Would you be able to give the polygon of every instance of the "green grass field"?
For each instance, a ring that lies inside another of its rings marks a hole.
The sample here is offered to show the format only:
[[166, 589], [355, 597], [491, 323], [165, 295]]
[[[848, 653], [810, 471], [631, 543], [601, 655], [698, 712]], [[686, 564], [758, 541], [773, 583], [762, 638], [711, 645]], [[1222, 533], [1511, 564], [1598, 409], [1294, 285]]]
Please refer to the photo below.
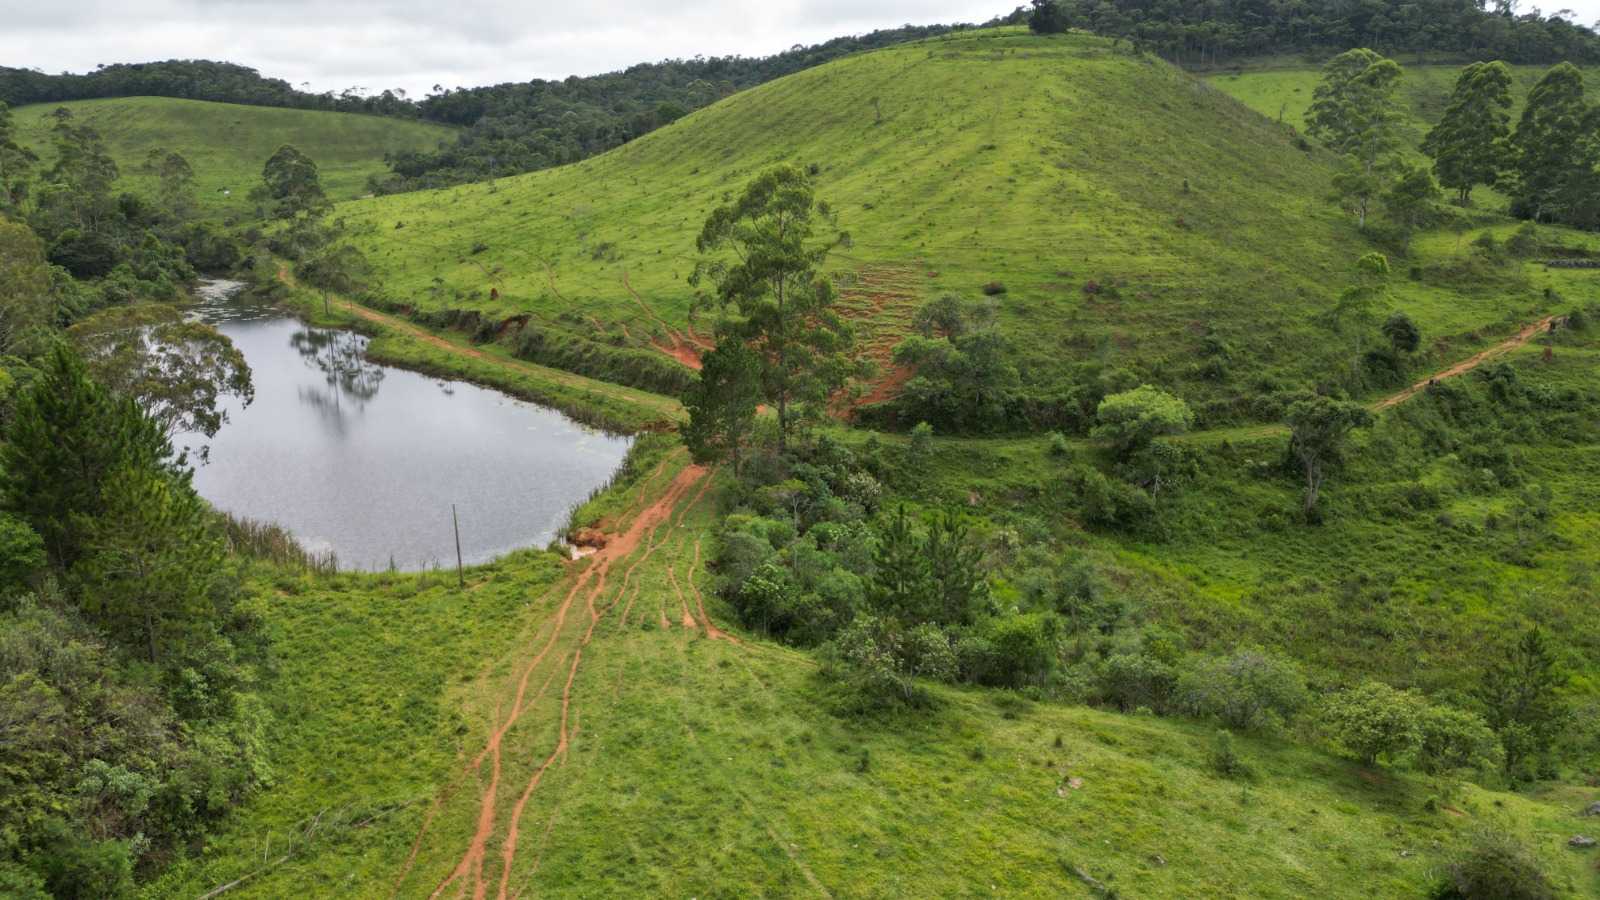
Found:
[[[1595, 792], [1570, 775], [1519, 794], [1348, 761], [1305, 732], [1239, 739], [1254, 779], [1223, 778], [1210, 766], [1211, 725], [1025, 698], [1012, 692], [932, 686], [935, 708], [872, 721], [833, 714], [814, 658], [736, 630], [707, 573], [727, 472], [698, 473], [665, 435], [640, 440], [626, 475], [575, 515], [614, 537], [609, 550], [580, 562], [533, 550], [470, 572], [464, 592], [439, 573], [312, 578], [261, 570], [252, 584], [276, 639], [274, 785], [245, 804], [204, 849], [149, 886], [148, 897], [193, 897], [229, 884], [228, 896], [802, 896], [1104, 896], [1086, 878], [1127, 897], [1420, 897], [1481, 830], [1507, 831], [1531, 847], [1565, 896], [1600, 894], [1593, 858], [1564, 847]], [[608, 154], [577, 165], [484, 184], [341, 204], [390, 301], [535, 319], [640, 347], [691, 328], [693, 240], [706, 211], [771, 163], [815, 164], [819, 188], [855, 241], [831, 261], [874, 348], [901, 335], [917, 302], [1001, 280], [1001, 325], [1018, 345], [1030, 384], [1052, 385], [1076, 362], [1112, 361], [1196, 399], [1244, 396], [1314, 380], [1339, 350], [1316, 324], [1369, 244], [1325, 197], [1330, 165], [1268, 118], [1307, 70], [1198, 80], [1084, 35], [1040, 39], [1015, 29], [959, 35], [853, 57], [742, 93]], [[1583, 428], [1547, 432], [1531, 407], [1497, 422], [1520, 480], [1486, 479], [1467, 430], [1450, 449], [1421, 446], [1425, 397], [1385, 415], [1326, 486], [1326, 524], [1302, 525], [1282, 430], [1260, 425], [1194, 436], [1204, 476], [1161, 500], [1159, 527], [1140, 535], [1090, 527], [1059, 484], [1069, 464], [1106, 465], [1103, 448], [1081, 440], [1056, 453], [1047, 437], [936, 438], [927, 464], [890, 491], [917, 511], [959, 506], [973, 518], [976, 540], [1084, 560], [1137, 626], [1167, 627], [1198, 653], [1260, 643], [1301, 661], [1317, 691], [1369, 676], [1451, 697], [1467, 692], [1488, 647], [1531, 618], [1553, 629], [1585, 717], [1594, 711], [1600, 634], [1592, 614], [1599, 445]], [[1600, 300], [1598, 275], [1512, 261], [1480, 278], [1451, 280], [1434, 274], [1464, 262], [1483, 225], [1418, 236], [1390, 299], [1424, 327], [1423, 367], [1441, 368], [1507, 336], [1532, 317]], [[599, 414], [628, 429], [676, 419], [673, 400], [513, 360], [504, 346], [425, 332], [397, 317], [364, 316], [382, 358]], [[1507, 357], [1538, 398], [1576, 389], [1593, 416], [1594, 332], [1550, 348], [1535, 343]], [[1237, 349], [1229, 378], [1207, 381], [1189, 368], [1209, 327]], [[1549, 511], [1531, 543], [1504, 524], [1527, 487], [1550, 487]], [[869, 434], [839, 425], [830, 433], [858, 448]], [[1487, 214], [1502, 241], [1517, 227]]]
[[262, 107], [169, 98], [138, 97], [23, 106], [13, 111], [21, 143], [34, 149], [49, 163], [52, 156], [49, 113], [61, 106], [71, 110], [79, 122], [91, 124], [100, 132], [121, 172], [123, 182], [135, 190], [148, 189], [156, 179], [141, 172], [148, 152], [157, 147], [181, 151], [194, 171], [197, 198], [202, 215], [213, 219], [244, 215], [254, 209], [246, 195], [260, 180], [261, 167], [280, 145], [292, 144], [317, 161], [325, 190], [334, 200], [349, 200], [365, 194], [367, 177], [385, 172], [385, 152], [431, 149], [452, 136], [451, 129], [435, 124], [347, 113]]
[[[643, 516], [642, 541], [600, 580], [583, 580], [590, 567], [531, 552], [471, 573], [464, 593], [442, 575], [346, 576], [318, 583], [280, 575], [259, 585], [278, 645], [276, 786], [249, 803], [199, 858], [182, 863], [149, 889], [151, 897], [191, 897], [245, 876], [236, 896], [422, 896], [471, 894], [476, 884], [514, 896], [1090, 896], [1077, 870], [1129, 896], [1211, 897], [1420, 896], [1455, 849], [1485, 826], [1509, 830], [1536, 847], [1562, 887], [1574, 893], [1596, 886], [1581, 857], [1559, 850], [1582, 792], [1556, 787], [1530, 798], [1375, 771], [1287, 742], [1262, 738], [1241, 743], [1254, 780], [1223, 779], [1206, 763], [1211, 730], [1199, 725], [1028, 701], [1007, 692], [939, 689], [937, 709], [880, 722], [841, 718], [827, 711], [810, 657], [745, 636], [736, 643], [709, 637], [698, 614], [701, 593], [721, 622], [703, 567], [716, 497], [690, 485], [658, 520], [643, 513], [684, 483], [681, 454], [659, 441], [642, 451], [639, 481], [612, 489], [584, 513], [621, 528]], [[486, 794], [494, 799], [488, 839], [472, 854]], [[527, 685], [520, 719], [502, 729], [520, 684]], [[498, 758], [479, 758], [494, 732], [504, 731]], [[465, 858], [465, 876], [448, 881]]]
[[[1235, 71], [1220, 72], [1206, 76], [1207, 81], [1263, 115], [1299, 129], [1304, 129], [1304, 116], [1321, 76], [1320, 66], [1285, 62], [1282, 66], [1266, 63], [1248, 64]], [[1420, 144], [1422, 136], [1443, 115], [1456, 80], [1464, 64], [1410, 63], [1401, 58], [1396, 60], [1405, 70], [1399, 94], [1403, 106], [1409, 115], [1408, 135], [1414, 144]], [[1511, 112], [1514, 124], [1528, 93], [1549, 68], [1542, 66], [1516, 65], [1510, 67], [1513, 74], [1512, 94], [1514, 103]], [[1592, 82], [1600, 70], [1586, 69], [1585, 77]]]
[[[575, 165], [482, 184], [359, 201], [339, 207], [392, 299], [425, 309], [466, 308], [496, 319], [522, 314], [631, 346], [664, 345], [690, 322], [695, 235], [708, 210], [762, 169], [783, 162], [815, 167], [818, 195], [833, 206], [854, 244], [831, 259], [864, 342], [882, 362], [918, 303], [948, 292], [974, 297], [992, 280], [1008, 289], [999, 299], [1000, 325], [1015, 343], [1030, 384], [1062, 383], [1076, 364], [1108, 360], [1197, 400], [1242, 406], [1270, 385], [1310, 381], [1328, 364], [1323, 330], [1312, 324], [1352, 278], [1354, 260], [1371, 248], [1350, 218], [1327, 200], [1331, 161], [1321, 150], [1299, 150], [1289, 132], [1203, 81], [1085, 34], [1043, 38], [1001, 28], [913, 43], [835, 62], [732, 97], [614, 151]], [[1503, 283], [1490, 290], [1402, 279], [1394, 288], [1397, 301], [1433, 338], [1508, 330], [1542, 300], [1527, 284]], [[1233, 348], [1225, 376], [1196, 363], [1210, 337]]]

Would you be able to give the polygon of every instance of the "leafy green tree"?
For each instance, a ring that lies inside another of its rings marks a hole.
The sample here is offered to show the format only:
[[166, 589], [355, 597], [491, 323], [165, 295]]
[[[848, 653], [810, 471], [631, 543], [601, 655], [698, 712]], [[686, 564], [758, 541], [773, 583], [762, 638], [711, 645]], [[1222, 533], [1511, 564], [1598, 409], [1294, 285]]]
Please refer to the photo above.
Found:
[[1340, 164], [1332, 179], [1333, 194], [1329, 199], [1338, 203], [1357, 217], [1358, 227], [1364, 229], [1373, 207], [1384, 192], [1385, 174], [1381, 169], [1369, 169], [1353, 158], [1345, 158]]
[[882, 615], [898, 616], [902, 621], [915, 622], [927, 620], [927, 608], [934, 589], [931, 563], [924, 551], [924, 544], [917, 536], [905, 507], [901, 505], [879, 531], [877, 545], [873, 557], [873, 577], [869, 584], [868, 597], [871, 607]]
[[1398, 354], [1408, 354], [1416, 352], [1420, 347], [1422, 336], [1420, 329], [1410, 317], [1403, 312], [1397, 310], [1381, 325], [1381, 330], [1385, 337], [1389, 339], [1393, 351]]
[[317, 165], [313, 160], [291, 145], [286, 144], [277, 149], [264, 165], [262, 173], [262, 183], [252, 190], [250, 197], [258, 202], [270, 204], [270, 214], [275, 218], [289, 220], [320, 217], [331, 209], [331, 205], [322, 188]]
[[1373, 420], [1372, 413], [1359, 403], [1337, 400], [1319, 395], [1314, 395], [1295, 402], [1288, 408], [1286, 418], [1291, 430], [1289, 449], [1291, 455], [1301, 466], [1306, 485], [1303, 500], [1303, 511], [1309, 520], [1314, 519], [1322, 485], [1329, 467], [1338, 463], [1351, 431], [1370, 426]]
[[1550, 69], [1531, 91], [1512, 139], [1514, 180], [1511, 191], [1513, 215], [1538, 221], [1562, 221], [1572, 204], [1581, 200], [1600, 158], [1600, 143], [1591, 138], [1600, 124], [1600, 116], [1586, 101], [1582, 71], [1567, 62]]
[[735, 474], [740, 474], [744, 448], [754, 429], [760, 395], [761, 359], [751, 350], [738, 340], [721, 340], [713, 350], [702, 357], [702, 368], [697, 379], [685, 394], [684, 403], [689, 415], [689, 421], [682, 431], [682, 439], [696, 463], [706, 464], [731, 459]]
[[1237, 731], [1253, 731], [1280, 727], [1291, 721], [1311, 700], [1304, 679], [1295, 663], [1256, 647], [1246, 647], [1224, 657], [1209, 657], [1185, 666], [1178, 679], [1176, 693], [1178, 705], [1191, 715], [1216, 718], [1228, 728]]
[[[222, 400], [230, 395], [246, 406], [255, 398], [251, 370], [243, 355], [226, 336], [210, 325], [188, 319], [168, 304], [145, 304], [107, 308], [74, 326], [70, 332], [95, 381], [119, 397], [134, 399], [169, 441], [182, 432], [214, 438], [227, 419]], [[206, 458], [206, 446], [193, 447], [201, 459]]]
[[196, 203], [193, 170], [186, 158], [177, 152], [161, 148], [152, 148], [147, 154], [144, 171], [158, 179], [158, 196], [160, 202], [174, 218], [181, 222], [187, 220], [193, 214]]
[[1032, 7], [1027, 20], [1030, 30], [1037, 34], [1057, 34], [1064, 33], [1072, 26], [1068, 12], [1058, 0], [1032, 0]]
[[1455, 191], [1459, 205], [1469, 206], [1472, 192], [1479, 185], [1494, 187], [1509, 161], [1509, 110], [1512, 105], [1510, 90], [1513, 77], [1509, 68], [1503, 61], [1470, 64], [1459, 74], [1444, 115], [1423, 141], [1421, 150], [1435, 160], [1433, 170], [1441, 186]]
[[951, 432], [992, 432], [1006, 425], [1020, 387], [1020, 374], [1011, 357], [1011, 344], [996, 330], [987, 328], [944, 339], [932, 339], [913, 334], [894, 349], [895, 363], [914, 368], [916, 372], [893, 403], [902, 416], [928, 422]]
[[86, 612], [109, 633], [118, 635], [142, 650], [151, 664], [164, 664], [175, 649], [195, 648], [214, 632], [217, 611], [213, 603], [213, 587], [223, 572], [224, 552], [222, 542], [209, 523], [207, 508], [185, 480], [162, 468], [145, 465], [120, 468], [109, 475], [103, 486], [100, 511], [87, 529], [84, 558], [73, 570], [73, 578], [81, 588]]
[[1418, 720], [1420, 739], [1417, 755], [1418, 766], [1426, 773], [1437, 774], [1455, 771], [1487, 769], [1499, 765], [1503, 753], [1499, 741], [1482, 717], [1470, 712], [1443, 705], [1427, 705], [1422, 709]]
[[1407, 248], [1414, 231], [1426, 224], [1434, 204], [1443, 196], [1432, 174], [1420, 167], [1402, 166], [1397, 176], [1384, 193], [1382, 197], [1385, 210], [1390, 219], [1400, 227]]
[[32, 151], [17, 142], [13, 115], [5, 102], [0, 100], [0, 212], [15, 214], [19, 212], [27, 195], [29, 174], [39, 158]]
[[703, 258], [691, 279], [697, 284], [707, 276], [715, 286], [715, 300], [724, 308], [733, 307], [740, 317], [725, 326], [729, 333], [742, 339], [762, 358], [762, 395], [777, 411], [779, 452], [783, 452], [798, 412], [816, 412], [855, 370], [845, 354], [852, 342], [850, 330], [834, 309], [837, 294], [831, 282], [817, 272], [831, 249], [849, 238], [842, 234], [819, 240], [818, 225], [832, 225], [833, 218], [826, 204], [816, 200], [809, 178], [795, 166], [780, 166], [757, 176], [737, 199], [712, 211], [696, 243], [702, 255], [731, 250], [732, 260], [723, 256]]
[[1383, 158], [1399, 145], [1398, 129], [1402, 116], [1395, 94], [1403, 74], [1399, 65], [1369, 49], [1356, 48], [1336, 56], [1324, 66], [1322, 81], [1314, 91], [1312, 104], [1307, 113], [1307, 132], [1337, 153], [1353, 158], [1365, 172], [1372, 173]]
[[0, 496], [6, 509], [27, 522], [41, 537], [52, 564], [66, 570], [85, 554], [91, 525], [104, 509], [102, 491], [114, 472], [165, 466], [171, 450], [158, 425], [142, 414], [133, 400], [119, 401], [90, 379], [83, 361], [64, 347], [58, 347], [47, 361], [42, 375], [21, 398], [5, 444], [0, 447]]
[[1525, 631], [1517, 642], [1505, 650], [1501, 659], [1486, 669], [1478, 690], [1478, 699], [1483, 703], [1489, 725], [1499, 737], [1505, 751], [1504, 764], [1508, 774], [1520, 774], [1528, 764], [1538, 762], [1548, 754], [1567, 726], [1568, 710], [1561, 694], [1568, 680], [1541, 629], [1535, 627]]
[[11, 594], [24, 585], [29, 576], [45, 567], [47, 562], [41, 538], [27, 523], [10, 514], [0, 513], [0, 610], [4, 609]]
[[50, 237], [68, 225], [91, 231], [99, 230], [114, 208], [110, 190], [120, 174], [118, 168], [107, 150], [100, 134], [90, 125], [76, 125], [71, 112], [62, 107], [51, 114], [56, 120], [53, 132], [57, 160], [45, 176], [52, 190], [41, 197], [41, 209], [36, 211], [34, 220], [44, 219], [48, 224], [42, 235]]
[[1189, 430], [1194, 422], [1194, 414], [1183, 400], [1147, 384], [1132, 390], [1107, 396], [1100, 403], [1097, 410], [1098, 423], [1091, 433], [1094, 438], [1110, 442], [1118, 456], [1125, 458], [1146, 447], [1157, 438], [1181, 434]]
[[299, 263], [295, 270], [303, 281], [321, 289], [326, 313], [330, 311], [329, 292], [345, 295], [356, 293], [366, 288], [373, 280], [373, 268], [363, 253], [357, 248], [347, 244], [336, 244]]
[[54, 311], [52, 279], [44, 248], [32, 231], [23, 224], [0, 219], [0, 355], [26, 355], [25, 347], [39, 342], [53, 323]]
[[1367, 253], [1357, 260], [1354, 280], [1340, 295], [1329, 316], [1329, 324], [1335, 333], [1347, 336], [1351, 343], [1350, 360], [1353, 378], [1358, 379], [1366, 344], [1372, 330], [1377, 326], [1380, 309], [1389, 303], [1389, 288], [1390, 267], [1387, 257], [1380, 253]]
[[1371, 204], [1383, 192], [1382, 166], [1399, 145], [1398, 129], [1402, 116], [1395, 94], [1403, 72], [1397, 64], [1366, 48], [1357, 48], [1338, 55], [1324, 66], [1322, 83], [1315, 89], [1307, 117], [1307, 133], [1348, 160], [1334, 178], [1334, 190], [1357, 215], [1360, 227], [1365, 228]]
[[1333, 695], [1326, 700], [1322, 712], [1324, 722], [1333, 740], [1367, 766], [1375, 765], [1383, 757], [1397, 759], [1414, 750], [1421, 741], [1420, 718], [1423, 705], [1413, 694], [1396, 690], [1383, 682], [1367, 681], [1359, 686]]

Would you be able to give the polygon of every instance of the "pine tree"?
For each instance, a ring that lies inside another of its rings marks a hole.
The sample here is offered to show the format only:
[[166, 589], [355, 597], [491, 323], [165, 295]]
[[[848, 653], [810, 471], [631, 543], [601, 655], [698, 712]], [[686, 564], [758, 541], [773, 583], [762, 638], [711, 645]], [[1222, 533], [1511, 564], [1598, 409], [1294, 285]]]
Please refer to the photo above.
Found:
[[1434, 159], [1434, 173], [1440, 185], [1457, 192], [1457, 202], [1464, 206], [1469, 204], [1473, 189], [1479, 185], [1494, 187], [1509, 161], [1509, 120], [1511, 71], [1503, 62], [1476, 63], [1464, 68], [1457, 80], [1443, 117], [1424, 139], [1422, 150]]
[[869, 590], [869, 598], [875, 611], [883, 616], [897, 616], [906, 622], [919, 622], [928, 620], [929, 605], [933, 592], [932, 574], [923, 543], [917, 539], [903, 504], [879, 534], [874, 556], [874, 573]]
[[1525, 763], [1539, 759], [1550, 750], [1567, 722], [1567, 710], [1559, 695], [1567, 680], [1540, 629], [1534, 627], [1524, 633], [1517, 643], [1506, 650], [1502, 659], [1486, 670], [1478, 695], [1487, 710], [1486, 720], [1500, 738], [1505, 750], [1505, 765], [1507, 773], [1516, 773]]
[[693, 459], [702, 464], [731, 459], [737, 476], [741, 467], [742, 450], [754, 426], [760, 391], [761, 364], [758, 356], [737, 339], [725, 338], [701, 360], [703, 365], [697, 382], [685, 393], [684, 402], [689, 414], [689, 421], [682, 431], [682, 438]]
[[162, 468], [138, 465], [117, 469], [105, 482], [100, 513], [87, 528], [84, 557], [71, 573], [86, 612], [111, 634], [120, 636], [154, 664], [164, 664], [175, 651], [197, 646], [215, 631], [214, 587], [224, 568], [224, 547], [209, 522], [205, 506], [185, 480]]
[[63, 346], [55, 348], [42, 376], [20, 400], [6, 443], [0, 449], [0, 497], [6, 510], [18, 515], [40, 534], [52, 564], [65, 571], [85, 553], [89, 525], [104, 510], [103, 490], [114, 472], [131, 469], [163, 469], [180, 478], [179, 470], [168, 462], [172, 450], [158, 426], [131, 401], [118, 401], [90, 379], [82, 361]]

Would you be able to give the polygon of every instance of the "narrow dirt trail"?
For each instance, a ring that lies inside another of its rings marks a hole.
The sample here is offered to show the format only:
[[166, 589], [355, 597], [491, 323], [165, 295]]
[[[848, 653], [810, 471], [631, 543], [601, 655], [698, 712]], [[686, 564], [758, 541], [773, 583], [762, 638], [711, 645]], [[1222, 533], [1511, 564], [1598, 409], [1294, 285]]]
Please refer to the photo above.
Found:
[[[504, 710], [498, 710], [484, 746], [467, 765], [464, 776], [478, 778], [485, 784], [478, 800], [473, 835], [453, 868], [433, 890], [430, 897], [439, 898], [455, 885], [455, 896], [464, 897], [470, 887], [473, 900], [484, 900], [492, 883], [499, 898], [507, 898], [526, 809], [551, 769], [563, 764], [577, 735], [574, 688], [586, 649], [603, 619], [643, 586], [635, 582], [635, 573], [665, 540], [664, 535], [681, 523], [684, 514], [703, 497], [709, 483], [708, 470], [691, 464], [679, 470], [659, 496], [640, 510], [574, 573], [562, 599], [549, 620], [548, 634], [543, 628], [535, 632], [535, 643], [544, 640], [516, 670], [515, 688]], [[542, 724], [553, 727], [555, 741], [513, 796], [503, 797], [504, 758], [519, 731]], [[559, 712], [529, 726], [523, 719], [560, 679]], [[499, 837], [499, 872], [493, 875], [485, 872], [490, 845]], [[421, 833], [396, 886], [397, 893], [403, 885], [425, 836]], [[642, 502], [645, 490], [665, 468], [664, 463], [646, 482], [630, 507]], [[540, 687], [530, 697], [528, 689], [540, 667], [546, 669]], [[614, 592], [613, 570], [620, 568], [621, 580]], [[424, 833], [436, 818], [432, 814], [424, 821]], [[572, 615], [580, 607], [587, 615]]]
[[[669, 398], [620, 390], [614, 385], [562, 370], [489, 354], [475, 347], [454, 342], [403, 318], [378, 311], [342, 297], [334, 297], [331, 304], [355, 316], [445, 352], [489, 363], [508, 370], [522, 372], [566, 386], [625, 403], [649, 406], [671, 416], [679, 410], [680, 405]], [[286, 265], [280, 265], [277, 276], [280, 281], [292, 288], [298, 285]]]
[[1394, 407], [1425, 390], [1433, 383], [1465, 374], [1498, 357], [1511, 352], [1525, 345], [1538, 335], [1547, 332], [1564, 320], [1564, 316], [1552, 315], [1526, 326], [1514, 336], [1421, 381], [1404, 390], [1379, 401], [1372, 407], [1375, 412]]
[[690, 369], [698, 371], [702, 369], [701, 352], [712, 348], [691, 333], [678, 330], [661, 318], [636, 291], [631, 285], [628, 272], [624, 270], [621, 279], [623, 286], [648, 318], [667, 335], [670, 345], [664, 345], [651, 340], [650, 345], [659, 351], [671, 356]]

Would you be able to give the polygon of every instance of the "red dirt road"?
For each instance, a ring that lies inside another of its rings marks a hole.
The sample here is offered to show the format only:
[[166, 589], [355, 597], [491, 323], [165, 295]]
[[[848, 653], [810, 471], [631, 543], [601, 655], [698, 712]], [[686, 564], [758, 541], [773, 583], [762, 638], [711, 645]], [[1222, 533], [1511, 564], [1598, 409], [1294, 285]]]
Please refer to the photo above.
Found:
[[[473, 900], [486, 898], [492, 882], [499, 898], [507, 897], [512, 868], [515, 862], [524, 810], [551, 768], [563, 763], [576, 731], [573, 688], [587, 647], [600, 621], [628, 595], [637, 569], [657, 549], [659, 534], [676, 527], [672, 517], [695, 487], [701, 488], [682, 508], [677, 523], [705, 494], [708, 470], [691, 465], [681, 469], [658, 498], [641, 509], [607, 544], [585, 559], [552, 616], [545, 639], [521, 666], [508, 706], [495, 712], [495, 723], [483, 747], [461, 773], [464, 778], [481, 778], [485, 762], [489, 769], [479, 801], [474, 834], [452, 871], [437, 885], [430, 896], [437, 899], [454, 885], [457, 898], [465, 896], [470, 885]], [[508, 733], [545, 697], [553, 683], [563, 675], [554, 745], [532, 772], [508, 808], [502, 808], [502, 757]], [[499, 877], [485, 874], [488, 847], [496, 834], [501, 833]], [[430, 812], [397, 884], [397, 891], [405, 882], [434, 814]], [[567, 628], [569, 615], [580, 599], [588, 614], [580, 632]], [[621, 587], [606, 601], [612, 568], [626, 562]], [[532, 697], [527, 691], [535, 673], [548, 658], [555, 658]], [[670, 574], [674, 588], [678, 588], [676, 577]], [[567, 646], [556, 650], [564, 638]]]

